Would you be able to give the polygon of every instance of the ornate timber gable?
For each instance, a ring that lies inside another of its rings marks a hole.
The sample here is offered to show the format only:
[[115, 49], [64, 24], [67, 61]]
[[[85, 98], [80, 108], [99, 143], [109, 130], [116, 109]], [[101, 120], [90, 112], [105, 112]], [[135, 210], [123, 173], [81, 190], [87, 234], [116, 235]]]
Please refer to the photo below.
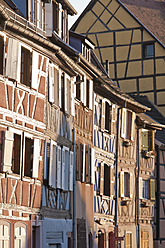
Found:
[[151, 101], [158, 106], [159, 111], [164, 115], [165, 111], [164, 100], [164, 90], [163, 83], [165, 76], [164, 65], [164, 58], [165, 54], [164, 45], [164, 9], [165, 7], [163, 1], [140, 1], [125, 0], [121, 1], [115, 0], [92, 0], [84, 11], [72, 27], [71, 30], [87, 36], [96, 45], [96, 53], [101, 62], [104, 66], [109, 65], [109, 72], [112, 79], [120, 86], [122, 90], [128, 93], [138, 93], [139, 95], [146, 94]]

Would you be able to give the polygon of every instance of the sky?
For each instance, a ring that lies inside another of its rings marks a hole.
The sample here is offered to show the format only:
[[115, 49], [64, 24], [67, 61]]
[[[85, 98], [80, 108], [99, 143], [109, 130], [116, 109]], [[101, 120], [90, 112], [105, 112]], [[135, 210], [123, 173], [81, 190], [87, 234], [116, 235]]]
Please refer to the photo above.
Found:
[[69, 29], [77, 19], [78, 17], [82, 12], [88, 4], [90, 1], [91, 0], [69, 0], [69, 1], [76, 10], [78, 13], [76, 16], [69, 16]]

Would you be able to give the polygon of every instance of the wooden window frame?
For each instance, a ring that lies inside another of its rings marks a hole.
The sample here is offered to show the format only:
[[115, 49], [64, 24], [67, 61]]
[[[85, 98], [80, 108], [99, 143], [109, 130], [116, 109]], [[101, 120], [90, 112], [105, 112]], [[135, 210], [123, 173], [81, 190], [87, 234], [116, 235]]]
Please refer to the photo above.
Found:
[[[143, 43], [143, 59], [152, 58], [154, 58], [155, 54], [155, 49], [154, 42], [147, 42]], [[152, 46], [152, 53], [150, 54], [146, 54], [149, 52], [147, 50], [149, 46]]]
[[142, 179], [142, 198], [145, 199], [149, 199], [149, 181], [147, 180]]
[[[5, 240], [3, 241], [8, 241], [8, 248], [12, 247], [11, 246], [11, 239], [10, 241], [11, 233], [11, 223], [5, 220], [0, 220], [0, 225], [5, 226], [7, 226], [9, 233], [9, 235], [7, 236], [3, 235], [2, 237], [2, 238], [0, 237], [1, 239], [1, 241]], [[5, 238], [3, 239], [2, 240], [3, 237]], [[4, 248], [6, 247], [5, 245]]]
[[[24, 162], [23, 171], [23, 175], [24, 177], [28, 177], [32, 178], [33, 162], [33, 156], [32, 149], [30, 153], [31, 157], [30, 159], [30, 156], [28, 156], [26, 148], [27, 148], [26, 145], [26, 139], [30, 140], [33, 147], [33, 153], [34, 151], [34, 141], [31, 135], [25, 134], [24, 139]], [[29, 164], [30, 162], [30, 166], [29, 168]], [[28, 164], [27, 163], [28, 160]], [[26, 166], [28, 165], [28, 167]]]
[[[25, 244], [24, 248], [27, 248], [27, 225], [21, 222], [16, 222], [14, 225], [14, 238], [15, 236], [14, 243], [14, 248], [18, 248], [17, 247], [15, 244], [17, 238], [15, 232], [16, 228], [24, 228], [25, 230], [26, 235], [25, 236]], [[21, 236], [19, 236], [18, 238], [20, 241]]]

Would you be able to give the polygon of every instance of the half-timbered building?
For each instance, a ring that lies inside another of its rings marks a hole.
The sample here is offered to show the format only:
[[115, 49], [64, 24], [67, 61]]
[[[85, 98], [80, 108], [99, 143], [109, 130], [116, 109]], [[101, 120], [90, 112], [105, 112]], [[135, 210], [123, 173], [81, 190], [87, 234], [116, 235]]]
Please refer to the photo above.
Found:
[[140, 95], [145, 94], [158, 108], [161, 113], [165, 114], [164, 90], [165, 68], [165, 64], [164, 60], [165, 52], [164, 46], [165, 42], [164, 35], [165, 20], [164, 16], [165, 6], [164, 1], [160, 0], [155, 1], [151, 0], [142, 0], [138, 1], [132, 0], [92, 0], [80, 16], [71, 29], [76, 32], [86, 35], [93, 41], [96, 46], [96, 53], [99, 59], [104, 66], [108, 63], [111, 77], [120, 87], [124, 92], [131, 93], [137, 93]]

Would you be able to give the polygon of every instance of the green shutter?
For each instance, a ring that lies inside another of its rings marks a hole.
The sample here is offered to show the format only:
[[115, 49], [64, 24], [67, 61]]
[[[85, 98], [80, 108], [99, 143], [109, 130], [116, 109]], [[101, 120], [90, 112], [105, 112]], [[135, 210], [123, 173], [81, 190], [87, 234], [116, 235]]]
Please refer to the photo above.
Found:
[[148, 151], [149, 145], [148, 132], [149, 131], [143, 131], [142, 134], [142, 149]]
[[150, 200], [155, 200], [155, 179], [150, 179]]

